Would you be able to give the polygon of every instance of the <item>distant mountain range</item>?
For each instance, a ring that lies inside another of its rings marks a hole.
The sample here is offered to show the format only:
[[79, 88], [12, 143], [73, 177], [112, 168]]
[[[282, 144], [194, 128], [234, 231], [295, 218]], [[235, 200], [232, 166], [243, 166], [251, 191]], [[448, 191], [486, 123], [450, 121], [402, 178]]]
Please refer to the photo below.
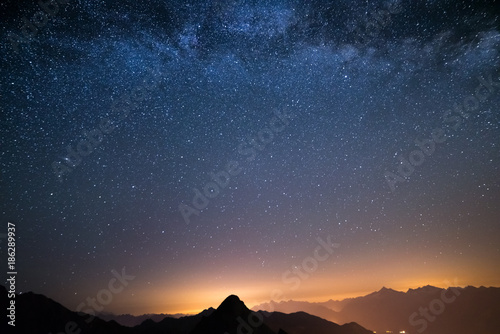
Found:
[[[156, 314], [138, 316], [103, 314], [90, 320], [88, 315], [76, 313], [67, 309], [60, 304], [42, 295], [29, 292], [16, 296], [16, 328], [9, 326], [5, 320], [0, 323], [0, 333], [40, 334], [61, 333], [102, 334], [106, 333], [121, 334], [330, 334], [368, 334], [375, 333], [438, 334], [500, 334], [500, 288], [472, 287], [443, 289], [430, 286], [420, 288], [403, 292], [385, 288], [365, 296], [338, 301], [332, 300], [321, 303], [313, 303], [298, 301], [271, 302], [255, 306], [250, 311], [238, 297], [233, 295], [226, 298], [217, 309], [209, 308], [198, 314], [189, 316]], [[0, 286], [0, 307], [7, 308], [9, 301], [5, 287]]]
[[287, 301], [266, 303], [254, 306], [252, 310], [276, 311], [287, 313], [292, 313], [302, 311], [336, 323], [341, 323], [355, 322], [378, 333], [386, 333], [386, 331], [411, 333], [438, 334], [500, 334], [500, 288], [472, 287], [443, 289], [431, 286], [427, 286], [417, 289], [410, 289], [406, 293], [385, 288], [362, 297], [352, 298], [339, 301], [330, 300], [322, 303], [312, 303], [300, 301]]
[[138, 316], [127, 314], [116, 315], [112, 313], [106, 312], [99, 312], [95, 315], [103, 320], [108, 321], [113, 320], [124, 326], [133, 327], [139, 325], [146, 320], [150, 319], [155, 322], [159, 322], [165, 318], [176, 318], [176, 319], [192, 315], [193, 314], [183, 314], [179, 313], [175, 314], [145, 314]]
[[[350, 323], [341, 326], [315, 316], [302, 312], [291, 314], [287, 314], [275, 312], [254, 312], [248, 309], [238, 297], [233, 295], [226, 298], [217, 309], [210, 308], [196, 315], [180, 317], [181, 318], [166, 317], [157, 322], [151, 319], [146, 319], [139, 325], [132, 327], [123, 326], [114, 320], [106, 321], [97, 317], [90, 319], [89, 315], [77, 313], [69, 310], [60, 304], [42, 295], [28, 292], [16, 296], [16, 327], [9, 326], [5, 320], [0, 323], [0, 333], [39, 334], [57, 333], [76, 334], [103, 334], [107, 333], [118, 334], [311, 334], [371, 334], [372, 332], [354, 323]], [[0, 308], [7, 309], [9, 302], [6, 288], [0, 285]]]

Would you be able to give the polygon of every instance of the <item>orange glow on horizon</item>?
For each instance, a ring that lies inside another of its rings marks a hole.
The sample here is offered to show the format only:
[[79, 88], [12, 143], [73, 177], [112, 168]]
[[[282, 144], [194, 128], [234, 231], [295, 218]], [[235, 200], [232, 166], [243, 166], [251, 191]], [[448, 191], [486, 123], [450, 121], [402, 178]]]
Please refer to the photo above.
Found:
[[[291, 274], [291, 267], [301, 263], [302, 257], [297, 260], [291, 260], [275, 268], [266, 268], [262, 270], [251, 270], [254, 266], [239, 267], [235, 259], [230, 258], [224, 259], [227, 268], [239, 268], [220, 272], [220, 267], [203, 264], [199, 266], [190, 266], [185, 275], [167, 278], [160, 275], [152, 277], [137, 278], [127, 290], [130, 295], [116, 295], [120, 302], [113, 305], [108, 311], [118, 314], [128, 313], [139, 315], [148, 313], [181, 314], [196, 314], [211, 307], [217, 308], [227, 296], [233, 294], [238, 296], [249, 308], [272, 300], [277, 301], [293, 300], [298, 301], [321, 302], [364, 296], [379, 290], [384, 287], [403, 292], [428, 285], [443, 288], [454, 286], [500, 286], [500, 268], [479, 263], [476, 258], [462, 258], [453, 262], [429, 259], [425, 253], [414, 252], [409, 254], [365, 252], [354, 261], [338, 259], [326, 261], [318, 264], [317, 270], [306, 274], [302, 280]], [[283, 274], [289, 272], [288, 278], [295, 277], [295, 281], [283, 279]], [[272, 294], [277, 290], [281, 291], [281, 295]], [[166, 281], [170, 282], [165, 286]]]
[[[215, 289], [211, 292], [204, 292], [203, 289], [190, 291], [189, 296], [182, 299], [188, 300], [196, 295], [196, 299], [190, 299], [193, 301], [166, 305], [161, 303], [161, 298], [154, 298], [155, 302], [148, 305], [153, 306], [146, 312], [139, 313], [136, 315], [147, 313], [181, 314], [192, 315], [197, 314], [210, 307], [217, 308], [227, 296], [233, 294], [238, 296], [245, 304], [249, 308], [263, 303], [270, 302], [272, 298], [266, 299], [262, 299], [257, 296], [263, 294], [257, 289], [235, 289], [233, 292], [228, 289]], [[286, 301], [291, 300], [313, 302], [324, 302], [330, 300], [340, 300], [350, 298], [362, 297], [379, 290], [383, 287], [379, 286], [378, 288], [371, 290], [358, 290], [347, 291], [343, 293], [339, 291], [335, 294], [311, 295], [308, 299], [301, 295], [298, 299], [292, 295], [288, 298], [284, 298], [277, 301]], [[384, 286], [397, 291], [405, 292], [409, 289], [414, 289], [428, 285], [435, 286], [439, 288], [446, 288], [452, 286], [464, 287], [468, 285], [481, 286], [473, 284], [453, 284], [447, 285], [437, 279], [428, 281], [432, 283], [425, 283], [419, 284], [414, 282], [410, 285], [398, 287], [393, 287], [389, 285]]]

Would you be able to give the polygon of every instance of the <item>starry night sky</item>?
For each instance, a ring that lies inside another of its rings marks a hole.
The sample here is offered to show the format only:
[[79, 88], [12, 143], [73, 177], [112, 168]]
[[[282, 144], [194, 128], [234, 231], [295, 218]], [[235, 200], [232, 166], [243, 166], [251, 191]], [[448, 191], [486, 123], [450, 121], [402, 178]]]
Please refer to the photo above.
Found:
[[[499, 1], [214, 1], [61, 1], [46, 15], [35, 1], [1, 2], [0, 193], [3, 234], [9, 221], [16, 224], [18, 291], [32, 291], [47, 295], [71, 309], [108, 286], [113, 270], [136, 276], [104, 309], [115, 313], [194, 312], [219, 304], [228, 294], [236, 294], [250, 306], [271, 299], [272, 290], [279, 289], [285, 299], [317, 301], [359, 295], [386, 287], [404, 290], [426, 285], [500, 285], [500, 70]], [[283, 278], [314, 254], [319, 238], [341, 244], [296, 286]], [[1, 256], [6, 259], [6, 239], [3, 235]], [[420, 150], [415, 141], [427, 143]]]

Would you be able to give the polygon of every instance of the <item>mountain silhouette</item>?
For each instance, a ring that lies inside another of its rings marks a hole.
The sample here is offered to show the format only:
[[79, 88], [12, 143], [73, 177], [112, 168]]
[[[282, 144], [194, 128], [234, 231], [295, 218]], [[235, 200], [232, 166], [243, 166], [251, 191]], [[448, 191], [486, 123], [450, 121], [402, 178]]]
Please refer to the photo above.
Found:
[[192, 334], [240, 334], [244, 333], [261, 334], [277, 334], [264, 324], [262, 315], [258, 313], [250, 311], [240, 299], [236, 295], [231, 295], [225, 299], [215, 311], [210, 315], [202, 319], [191, 333]]
[[340, 325], [328, 321], [319, 317], [303, 312], [299, 312], [288, 314], [277, 312], [267, 313], [269, 312], [263, 312], [265, 324], [275, 331], [282, 329], [290, 334], [308, 334], [312, 333], [317, 334], [372, 334], [373, 332], [362, 327], [355, 323]]
[[[29, 292], [21, 294], [16, 294], [15, 300], [16, 312], [16, 318], [15, 327], [8, 325], [6, 319], [3, 319], [1, 327], [3, 333], [35, 334], [64, 333], [70, 328], [74, 331], [81, 330], [81, 333], [95, 334], [108, 333], [121, 333], [126, 334], [130, 333], [129, 328], [120, 325], [114, 321], [107, 322], [98, 318], [89, 321], [89, 315], [82, 316], [76, 312], [71, 311], [60, 304], [42, 295]], [[9, 302], [6, 288], [0, 285], [0, 306], [3, 310], [7, 309]]]
[[196, 326], [203, 318], [211, 315], [216, 309], [209, 308], [196, 315], [180, 317], [180, 318], [165, 317], [161, 321], [157, 322], [153, 321], [152, 319], [148, 319], [144, 321], [139, 325], [132, 328], [132, 334], [187, 334], [191, 333]]
[[333, 322], [338, 322], [339, 317], [337, 312], [331, 309], [327, 306], [325, 306], [321, 303], [312, 303], [301, 301], [296, 301], [291, 300], [278, 302], [273, 301], [269, 303], [265, 303], [252, 307], [252, 310], [257, 311], [261, 310], [264, 311], [271, 312], [275, 310], [280, 312], [289, 314], [299, 312], [305, 312]]
[[106, 312], [97, 312], [97, 317], [106, 321], [114, 320], [118, 323], [125, 326], [132, 327], [139, 325], [146, 320], [150, 319], [155, 322], [159, 322], [165, 318], [179, 318], [187, 316], [190, 316], [190, 314], [145, 314], [137, 316], [129, 314], [122, 314], [116, 315], [112, 313]]
[[[30, 292], [16, 295], [16, 324], [15, 328], [3, 321], [0, 326], [0, 333], [39, 334], [72, 332], [86, 334], [248, 334], [369, 334], [368, 328], [379, 333], [404, 331], [409, 334], [485, 334], [500, 333], [500, 288], [472, 287], [443, 289], [431, 286], [426, 286], [402, 292], [385, 288], [365, 296], [339, 301], [329, 301], [324, 303], [288, 302], [274, 304], [273, 309], [279, 310], [280, 305], [306, 307], [310, 304], [310, 310], [321, 310], [330, 304], [342, 308], [337, 312], [331, 310], [340, 320], [341, 325], [302, 311], [288, 314], [281, 312], [252, 311], [235, 295], [228, 296], [217, 309], [209, 308], [196, 315], [177, 318], [167, 317], [158, 322], [148, 318], [139, 325], [132, 327], [123, 326], [113, 320], [107, 321], [84, 314], [71, 311], [53, 300], [42, 295]], [[0, 286], [0, 307], [8, 308], [9, 303], [6, 287]]]
[[[29, 292], [16, 295], [16, 327], [9, 326], [5, 320], [0, 326], [0, 333], [39, 334], [58, 333], [104, 334], [108, 333], [119, 334], [280, 334], [324, 333], [337, 334], [363, 334], [370, 333], [357, 324], [349, 324], [341, 326], [303, 312], [293, 315], [258, 312], [252, 312], [236, 295], [230, 295], [221, 303], [217, 309], [209, 308], [196, 315], [175, 318], [167, 316], [158, 322], [151, 319], [146, 319], [139, 325], [132, 327], [123, 326], [113, 320], [107, 321], [86, 314], [74, 312], [49, 298], [39, 294]], [[6, 287], [0, 286], [0, 306], [7, 308], [9, 303]]]
[[385, 290], [356, 299], [347, 304], [340, 312], [340, 319], [346, 322], [355, 321], [363, 326], [379, 332], [383, 330], [390, 330], [394, 332], [402, 330], [413, 333], [422, 332], [426, 334], [438, 334], [442, 333], [465, 334], [473, 333], [478, 334], [500, 333], [500, 288], [478, 288], [472, 287], [443, 289], [431, 286], [425, 287], [406, 292], [390, 291]]
[[[377, 291], [364, 296], [337, 301], [330, 300], [323, 303], [314, 303], [291, 301], [277, 303], [273, 302], [252, 307], [253, 311], [273, 309], [277, 312], [292, 313], [302, 311], [339, 324], [354, 322], [364, 327], [380, 333], [405, 331], [406, 333], [443, 334], [483, 334], [500, 333], [500, 288], [473, 287], [444, 289], [428, 285], [423, 287], [402, 292], [391, 289], [385, 287]], [[336, 310], [324, 311], [330, 306]]]

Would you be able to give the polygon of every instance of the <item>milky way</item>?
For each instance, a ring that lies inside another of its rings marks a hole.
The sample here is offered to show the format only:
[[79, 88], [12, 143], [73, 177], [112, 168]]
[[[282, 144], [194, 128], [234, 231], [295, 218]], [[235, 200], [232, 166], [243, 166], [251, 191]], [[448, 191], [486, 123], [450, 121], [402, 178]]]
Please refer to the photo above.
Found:
[[[320, 300], [379, 289], [382, 285], [403, 289], [426, 284], [498, 285], [500, 196], [499, 145], [500, 60], [499, 3], [495, 1], [229, 1], [62, 1], [1, 4], [1, 49], [1, 211], [5, 234], [8, 220], [17, 224], [18, 290], [43, 293], [71, 309], [106, 286], [115, 273], [124, 270], [135, 279], [105, 307], [105, 311], [137, 313], [197, 311], [215, 304], [233, 292], [250, 304], [269, 300], [275, 288], [287, 299]], [[337, 247], [315, 251], [328, 240]]]

